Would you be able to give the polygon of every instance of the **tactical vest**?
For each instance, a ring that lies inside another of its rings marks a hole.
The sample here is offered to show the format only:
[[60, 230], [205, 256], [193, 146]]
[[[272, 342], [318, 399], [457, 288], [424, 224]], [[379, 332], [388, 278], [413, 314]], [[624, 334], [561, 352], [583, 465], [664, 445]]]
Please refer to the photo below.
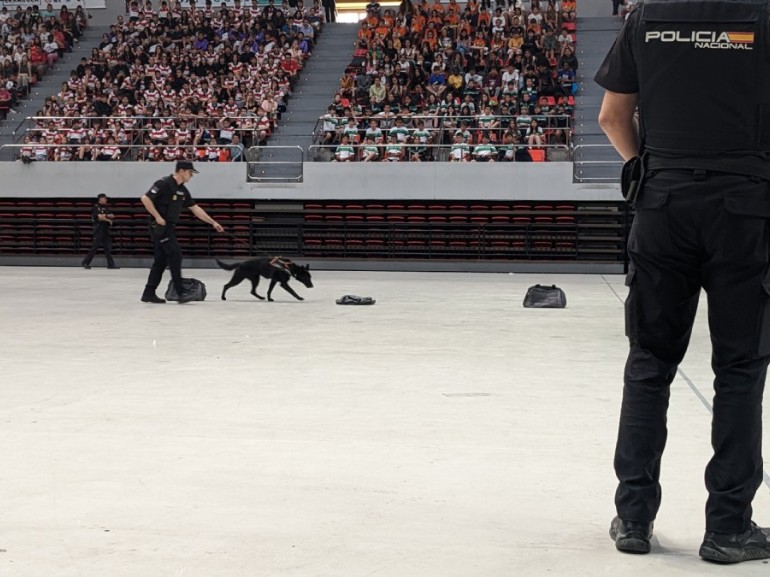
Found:
[[644, 147], [649, 153], [680, 157], [701, 157], [718, 154], [722, 158], [751, 156], [770, 151], [770, 16], [767, 0], [707, 0], [696, 2], [681, 0], [648, 0], [642, 4], [636, 48], [639, 83], [640, 130]]

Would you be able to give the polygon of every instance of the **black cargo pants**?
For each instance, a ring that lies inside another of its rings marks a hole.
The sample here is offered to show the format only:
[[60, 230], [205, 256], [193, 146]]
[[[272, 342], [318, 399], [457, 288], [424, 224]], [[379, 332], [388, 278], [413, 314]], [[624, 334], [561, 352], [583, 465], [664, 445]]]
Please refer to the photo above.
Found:
[[176, 233], [173, 225], [168, 225], [164, 227], [151, 226], [150, 231], [154, 253], [154, 261], [149, 274], [146, 286], [146, 290], [154, 293], [161, 281], [164, 272], [167, 266], [172, 278], [172, 282], [178, 295], [183, 295], [185, 291], [183, 287], [181, 267], [182, 261], [182, 254], [177, 240]]
[[626, 328], [630, 350], [625, 369], [622, 409], [614, 464], [619, 483], [615, 499], [618, 515], [626, 521], [653, 522], [661, 502], [660, 467], [667, 436], [666, 419], [670, 385], [688, 346], [701, 288], [707, 293], [714, 387], [711, 441], [714, 453], [706, 468], [705, 479], [709, 495], [706, 506], [706, 530], [733, 534], [748, 529], [752, 514], [751, 502], [763, 478], [762, 447], [762, 399], [770, 346], [770, 274], [769, 270], [770, 182], [724, 173], [684, 170], [663, 170], [652, 173], [636, 201], [636, 215], [629, 241], [630, 268], [627, 279]]
[[106, 259], [109, 267], [114, 267], [115, 263], [111, 253], [112, 245], [111, 232], [108, 225], [96, 224], [94, 230], [91, 248], [82, 262], [83, 265], [90, 265], [99, 248], [103, 248]]

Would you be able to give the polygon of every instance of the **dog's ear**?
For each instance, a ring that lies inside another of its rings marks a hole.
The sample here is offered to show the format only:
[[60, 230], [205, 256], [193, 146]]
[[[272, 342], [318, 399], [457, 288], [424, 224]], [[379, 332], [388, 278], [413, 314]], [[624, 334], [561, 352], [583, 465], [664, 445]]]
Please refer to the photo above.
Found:
[[310, 269], [310, 265], [309, 264], [304, 267], [306, 271], [307, 269], [308, 273]]

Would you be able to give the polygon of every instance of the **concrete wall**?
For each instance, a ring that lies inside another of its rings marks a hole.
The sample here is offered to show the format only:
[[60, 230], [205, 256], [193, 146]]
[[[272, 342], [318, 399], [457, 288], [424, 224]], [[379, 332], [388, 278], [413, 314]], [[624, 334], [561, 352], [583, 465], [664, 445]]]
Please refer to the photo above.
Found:
[[[494, 164], [407, 163], [398, 165], [376, 164], [304, 163], [304, 182], [295, 184], [256, 184], [246, 182], [246, 163], [228, 164], [197, 164], [201, 173], [195, 176], [189, 187], [194, 196], [202, 198], [259, 199], [375, 199], [514, 200], [547, 200], [620, 201], [621, 197], [617, 184], [587, 184], [577, 185], [572, 183], [572, 163], [548, 163]], [[141, 196], [155, 180], [173, 172], [173, 163], [107, 162], [62, 163], [45, 162], [26, 165], [19, 162], [2, 162], [0, 166], [0, 197], [79, 197], [95, 195], [102, 192], [116, 198]]]

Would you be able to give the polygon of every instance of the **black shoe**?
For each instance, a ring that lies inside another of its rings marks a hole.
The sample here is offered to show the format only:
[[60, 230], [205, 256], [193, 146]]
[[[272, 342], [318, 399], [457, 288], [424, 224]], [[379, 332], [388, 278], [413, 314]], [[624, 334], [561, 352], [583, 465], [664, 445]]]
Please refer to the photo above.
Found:
[[650, 541], [652, 536], [653, 524], [649, 523], [629, 522], [621, 520], [619, 517], [615, 517], [612, 521], [609, 533], [611, 538], [615, 541], [616, 547], [620, 551], [632, 553], [649, 553], [651, 549], [651, 545]]
[[156, 296], [154, 293], [150, 294], [145, 293], [141, 298], [141, 302], [156, 304], [163, 304], [167, 301]]
[[116, 265], [106, 267], [109, 269], [115, 270], [120, 269], [120, 267]]
[[90, 264], [82, 263], [82, 267], [87, 270], [90, 270], [91, 268]]
[[729, 534], [710, 532], [706, 532], [698, 554], [705, 560], [720, 563], [738, 563], [743, 561], [765, 559], [770, 558], [770, 529], [758, 527], [753, 521], [750, 528], [746, 531], [738, 534]]

